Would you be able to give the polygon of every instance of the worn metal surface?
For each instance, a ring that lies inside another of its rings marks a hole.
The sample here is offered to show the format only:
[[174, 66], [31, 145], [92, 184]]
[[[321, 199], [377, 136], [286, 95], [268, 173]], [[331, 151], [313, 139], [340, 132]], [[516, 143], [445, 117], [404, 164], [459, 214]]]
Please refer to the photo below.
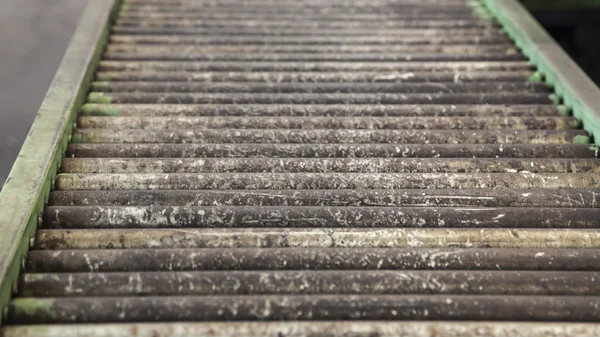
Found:
[[[105, 71], [97, 73], [97, 79], [103, 83], [113, 83], [117, 86], [119, 81], [163, 81], [196, 82], [209, 82], [213, 83], [224, 82], [261, 82], [286, 83], [290, 82], [307, 83], [333, 83], [337, 82], [346, 83], [358, 83], [362, 82], [379, 83], [412, 83], [416, 82], [453, 83], [469, 82], [522, 81], [535, 75], [533, 71], [523, 70], [521, 71], [491, 72], [477, 71], [470, 72], [458, 71], [437, 73], [431, 72], [384, 73], [372, 71], [333, 72], [305, 72], [299, 73], [290, 71], [286, 72], [198, 72], [147, 72], [141, 73], [130, 71]], [[312, 110], [318, 111], [319, 107], [312, 106]]]
[[443, 143], [458, 144], [462, 143], [481, 144], [499, 143], [508, 144], [523, 144], [534, 143], [557, 144], [571, 144], [575, 142], [589, 142], [588, 134], [582, 130], [467, 130], [469, 131], [408, 129], [398, 130], [324, 130], [320, 129], [306, 130], [223, 129], [215, 130], [199, 130], [193, 128], [187, 129], [168, 130], [164, 129], [154, 130], [90, 129], [76, 130], [72, 137], [72, 143], [223, 143], [305, 143], [327, 144], [350, 143], [394, 143], [416, 144], [424, 142], [429, 143]]
[[[546, 230], [494, 229], [423, 230], [403, 229], [369, 230], [371, 242], [364, 241], [362, 248], [358, 242], [348, 244], [344, 250], [345, 238], [364, 237], [365, 230], [291, 230], [287, 235], [290, 240], [278, 243], [274, 241], [231, 241], [228, 247], [221, 242], [213, 241], [209, 244], [223, 244], [223, 247], [212, 247], [198, 248], [201, 244], [200, 240], [179, 241], [180, 247], [173, 248], [177, 242], [172, 239], [170, 243], [165, 240], [163, 246], [157, 239], [152, 247], [134, 247], [134, 242], [125, 241], [131, 237], [128, 233], [159, 233], [162, 231], [119, 231], [127, 235], [122, 242], [105, 249], [107, 235], [98, 236], [96, 242], [88, 241], [89, 247], [66, 247], [71, 241], [57, 239], [60, 234], [76, 235], [80, 233], [86, 235], [90, 231], [43, 231], [37, 241], [41, 249], [32, 251], [25, 263], [25, 270], [32, 273], [66, 272], [71, 273], [102, 272], [137, 272], [262, 270], [410, 270], [417, 269], [440, 270], [455, 270], [570, 271], [600, 271], [599, 255], [598, 244], [599, 234], [594, 230], [553, 230], [556, 239], [550, 240]], [[306, 247], [306, 242], [293, 239], [302, 235], [306, 237], [322, 238], [320, 247]], [[165, 230], [161, 232], [174, 234], [171, 238], [177, 239], [177, 233], [194, 235], [193, 231]], [[265, 237], [283, 230], [254, 230]], [[90, 238], [101, 231], [91, 231]], [[46, 250], [49, 248], [62, 249], [58, 251]], [[102, 232], [111, 234], [116, 232], [108, 230]], [[255, 247], [261, 245], [269, 246], [265, 248]], [[200, 233], [209, 231], [194, 231]]]
[[[313, 229], [293, 228], [286, 229], [274, 228], [219, 228], [199, 229], [195, 228], [175, 229], [160, 228], [156, 229], [43, 229], [38, 231], [34, 244], [40, 249], [151, 248], [229, 248], [247, 247], [279, 248], [296, 247], [334, 247], [339, 248], [372, 247], [390, 248], [403, 247], [461, 247], [465, 248], [480, 247], [500, 247], [519, 248], [523, 247], [596, 248], [589, 253], [596, 254], [598, 247], [596, 229], [590, 231], [569, 229], [565, 230], [560, 229], [544, 230], [528, 229], [524, 231], [517, 229], [505, 229], [497, 231], [479, 228], [464, 231], [460, 229], [427, 230], [412, 230], [401, 228], [373, 228], [367, 229], [317, 228]], [[532, 254], [518, 250], [514, 252], [504, 251], [505, 257], [513, 259], [518, 255], [530, 259]], [[448, 254], [439, 254], [439, 258], [448, 260]], [[491, 264], [485, 268], [497, 268], [496, 264]], [[473, 251], [468, 254], [479, 254], [483, 252]], [[422, 265], [429, 265], [426, 260]], [[579, 261], [587, 265], [587, 261]], [[567, 268], [564, 264], [559, 268]], [[535, 254], [544, 252], [538, 250]], [[568, 251], [562, 253], [568, 255]]]
[[189, 94], [171, 93], [158, 94], [148, 93], [101, 93], [91, 92], [88, 97], [88, 103], [162, 104], [234, 104], [238, 103], [245, 104], [433, 104], [501, 104], [508, 101], [518, 104], [549, 104], [551, 97], [544, 93], [530, 94], [500, 93], [496, 94], [492, 93], [488, 94], [484, 93], [457, 94], [437, 93], [428, 94], [420, 93], [411, 95], [387, 93], [361, 93], [357, 94], [341, 93], [327, 93], [323, 94], [303, 93], [261, 93], [257, 94], [249, 93], [237, 93], [233, 94], [223, 93], [208, 94], [194, 93]]
[[259, 93], [303, 93], [333, 93], [337, 92], [344, 93], [428, 93], [442, 93], [479, 92], [483, 93], [494, 92], [549, 92], [549, 87], [541, 83], [485, 83], [461, 84], [447, 83], [449, 84], [430, 83], [390, 84], [356, 83], [348, 84], [342, 83], [338, 84], [324, 83], [317, 84], [299, 83], [204, 83], [192, 84], [177, 82], [161, 82], [157, 83], [151, 82], [93, 82], [90, 90], [98, 92], [187, 92], [197, 93], [199, 92], [216, 93], [238, 92]]
[[[108, 159], [94, 158], [65, 158], [62, 167], [64, 173], [469, 173], [574, 173], [600, 173], [600, 162], [595, 159], [582, 159], [546, 158], [537, 160], [512, 158], [399, 158], [330, 158], [326, 159], [314, 158], [155, 158], [112, 158]], [[445, 135], [441, 130], [436, 132]], [[437, 191], [426, 191], [431, 194]], [[115, 135], [123, 135], [119, 131]], [[549, 193], [557, 192], [549, 189]], [[320, 194], [328, 191], [319, 191]], [[460, 193], [455, 191], [450, 193]]]
[[385, 173], [378, 174], [362, 173], [263, 173], [259, 174], [245, 173], [232, 173], [200, 174], [184, 173], [170, 174], [134, 173], [132, 174], [59, 174], [55, 182], [56, 188], [64, 190], [217, 190], [308, 189], [476, 189], [518, 189], [537, 188], [574, 189], [598, 188], [600, 184], [600, 173], [565, 174], [501, 173]]
[[155, 206], [146, 207], [126, 206], [49, 206], [44, 210], [43, 220], [46, 228], [164, 228], [213, 228], [262, 228], [266, 227], [305, 228], [330, 228], [441, 227], [453, 227], [482, 228], [491, 227], [514, 228], [600, 228], [600, 220], [596, 216], [599, 210], [591, 208], [496, 208], [481, 209], [440, 207], [365, 207], [293, 206], [264, 207], [246, 206], [223, 207], [219, 206], [200, 207], [174, 206], [169, 207]]
[[22, 277], [17, 287], [19, 296], [32, 297], [123, 296], [137, 296], [151, 294], [160, 296], [179, 295], [264, 295], [282, 293], [293, 295], [302, 294], [308, 295], [327, 294], [425, 294], [486, 295], [575, 295], [596, 296], [600, 294], [599, 272], [467, 271], [372, 271], [218, 271], [194, 272], [80, 273], [58, 273], [28, 274]]
[[[159, 104], [88, 104], [83, 105], [81, 112], [82, 116], [142, 116], [150, 117], [167, 116], [261, 116], [265, 117], [276, 116], [344, 116], [348, 117], [391, 116], [431, 116], [494, 116], [498, 117], [513, 116], [536, 117], [565, 115], [567, 111], [564, 106], [546, 105], [441, 105], [424, 104], [388, 105], [337, 105], [333, 104], [323, 105], [277, 105], [273, 104], [261, 105], [246, 105], [242, 104], [228, 105]], [[205, 77], [212, 81], [213, 76], [226, 76], [233, 73], [198, 73], [199, 76]], [[389, 74], [381, 77], [392, 79], [397, 78], [398, 74]], [[426, 78], [436, 73], [421, 74]], [[302, 77], [308, 73], [302, 72], [296, 75]], [[143, 76], [148, 73], [136, 73], [136, 76]], [[457, 76], [452, 72], [444, 76]], [[258, 74], [254, 73], [244, 73], [250, 76]], [[127, 72], [115, 74], [132, 74]], [[190, 73], [173, 73], [177, 75]], [[155, 81], [163, 81], [160, 77]], [[231, 76], [237, 76], [236, 72]], [[260, 72], [257, 76], [263, 76]], [[154, 76], [151, 72], [149, 76]]]
[[[535, 69], [529, 62], [517, 61], [495, 62], [491, 61], [455, 62], [346, 62], [224, 62], [168, 62], [148, 61], [144, 62], [126, 61], [101, 61], [98, 66], [98, 71], [158, 71], [162, 72], [181, 71], [191, 72], [224, 71], [231, 72], [242, 71], [246, 72], [250, 71], [255, 72], [259, 71], [266, 72], [297, 71], [321, 72], [374, 71], [390, 73], [390, 72], [439, 71], [520, 71]], [[447, 40], [447, 44], [466, 43], [464, 44], [475, 43], [475, 41], [459, 41]], [[434, 44], [439, 44], [440, 41], [426, 40]], [[249, 41], [248, 44], [256, 44], [256, 41]], [[424, 41], [416, 40], [415, 45]], [[381, 43], [387, 44], [388, 40]], [[338, 41], [336, 37], [333, 41]], [[195, 46], [196, 41], [192, 41]]]
[[[478, 2], [462, 0], [334, 1], [253, 1], [127, 0], [123, 5], [73, 133], [38, 229], [6, 315], [10, 324], [54, 324], [7, 327], [4, 334], [53, 335], [62, 327], [66, 336], [81, 333], [116, 335], [388, 336], [584, 336], [597, 333], [597, 325], [567, 324], [520, 324], [513, 321], [600, 322], [600, 160], [589, 135], [557, 95]], [[484, 320], [480, 323], [408, 322], [403, 326], [386, 323], [320, 322], [308, 328], [301, 320]], [[214, 322], [187, 324], [183, 321], [285, 320], [289, 322], [235, 323], [225, 328]], [[110, 323], [114, 324], [65, 327], [62, 323]], [[132, 324], [150, 321], [178, 322], [171, 325]]]
[[417, 322], [413, 321], [399, 322], [380, 321], [362, 322], [350, 321], [328, 322], [247, 322], [203, 323], [155, 323], [103, 324], [100, 330], [95, 325], [83, 324], [17, 326], [5, 328], [5, 337], [114, 337], [119, 336], [134, 337], [154, 337], [158, 336], [173, 337], [203, 336], [226, 337], [236, 336], [241, 337], [303, 337], [307, 336], [320, 337], [338, 336], [343, 337], [370, 337], [374, 336], [389, 337], [594, 337], [600, 335], [600, 325], [592, 323], [564, 323], [548, 322], [540, 323], [496, 322], [462, 322], [458, 324], [450, 322]]
[[[66, 154], [70, 157], [121, 158], [165, 157], [180, 158], [214, 157], [231, 158], [251, 157], [264, 158], [272, 157], [279, 158], [341, 158], [345, 157], [368, 158], [521, 158], [598, 158], [598, 148], [587, 144], [410, 144], [384, 144], [380, 143], [360, 144], [201, 144], [187, 144], [165, 143], [158, 144], [146, 143], [127, 144], [119, 143], [90, 143], [88, 144], [69, 144]], [[593, 189], [598, 185], [591, 185]]]
[[[243, 52], [255, 54], [266, 53], [270, 55], [297, 53], [308, 55], [312, 54], [323, 55], [334, 53], [341, 56], [345, 52], [352, 52], [368, 54], [381, 53], [416, 53], [420, 54], [427, 53], [463, 53], [474, 54], [482, 52], [487, 53], [494, 53], [513, 54], [519, 52], [515, 48], [502, 45], [497, 46], [461, 45], [426, 45], [408, 46], [386, 45], [372, 45], [353, 44], [349, 45], [313, 46], [281, 45], [264, 45], [231, 46], [226, 45], [208, 47], [188, 46], [184, 47], [178, 46], [155, 46], [133, 45], [112, 45], [107, 48], [106, 54], [107, 58], [120, 55], [127, 55], [133, 58], [137, 55], [142, 56], [152, 55], [156, 57], [182, 55], [197, 55], [203, 53], [210, 55], [220, 54], [225, 56], [229, 52]], [[345, 28], [327, 31], [327, 34], [332, 34], [346, 32]], [[234, 32], [242, 34], [250, 27]], [[264, 28], [260, 31], [273, 32]], [[278, 32], [284, 29], [278, 28]], [[323, 31], [322, 27], [317, 30]]]
[[93, 323], [130, 321], [135, 322], [160, 321], [265, 320], [350, 320], [354, 319], [375, 320], [450, 320], [454, 319], [469, 320], [512, 320], [551, 321], [555, 320], [593, 322], [600, 320], [600, 296], [550, 296], [472, 295], [340, 295], [311, 295], [183, 296], [103, 297], [39, 298], [16, 298], [9, 304], [7, 318], [16, 324], [88, 322]]
[[122, 117], [118, 116], [110, 117], [83, 116], [78, 118], [78, 123], [81, 128], [98, 129], [158, 129], [162, 130], [179, 129], [222, 129], [226, 128], [247, 129], [414, 129], [422, 129], [495, 130], [499, 129], [522, 130], [562, 130], [575, 128], [579, 125], [577, 120], [571, 117], [488, 117], [482, 118], [474, 117], [355, 117], [230, 117], [226, 119], [219, 117]]
[[[600, 190], [596, 189], [452, 189], [406, 190], [399, 189], [387, 190], [343, 190], [294, 189], [296, 190], [174, 190], [160, 190], [156, 191], [140, 190], [113, 190], [55, 191], [51, 193], [49, 203], [56, 206], [164, 206], [175, 205], [198, 206], [208, 205], [213, 206], [385, 206], [449, 206], [516, 207], [600, 207]], [[185, 163], [181, 164], [174, 162], [177, 167], [187, 167]], [[117, 167], [123, 167], [117, 162]], [[138, 168], [134, 165], [133, 170]]]

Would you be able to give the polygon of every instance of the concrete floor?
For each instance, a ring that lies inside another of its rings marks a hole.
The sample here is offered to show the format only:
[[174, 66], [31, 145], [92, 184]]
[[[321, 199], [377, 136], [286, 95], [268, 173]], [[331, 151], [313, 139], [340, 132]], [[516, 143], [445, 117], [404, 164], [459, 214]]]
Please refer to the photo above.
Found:
[[84, 8], [88, 0], [0, 0], [0, 186], [4, 183], [54, 75]]

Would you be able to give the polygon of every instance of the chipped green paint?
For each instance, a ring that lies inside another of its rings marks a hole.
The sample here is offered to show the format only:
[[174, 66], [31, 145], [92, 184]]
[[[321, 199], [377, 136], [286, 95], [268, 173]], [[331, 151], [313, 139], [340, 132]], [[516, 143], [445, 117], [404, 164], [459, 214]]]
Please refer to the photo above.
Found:
[[129, 10], [130, 5], [128, 4], [130, 3], [125, 2], [121, 5], [120, 10], [120, 12], [124, 12], [128, 10]]
[[111, 82], [109, 81], [94, 81], [93, 84], [95, 87], [109, 87], [109, 86]]
[[90, 103], [82, 106], [81, 110], [81, 114], [85, 116], [118, 116], [119, 112], [118, 108], [114, 106], [101, 104]]
[[544, 82], [543, 76], [541, 73], [537, 72], [536, 72], [528, 78], [529, 83], [530, 82], [534, 82], [539, 83]]
[[578, 119], [574, 119], [570, 122], [571, 126], [571, 127], [576, 128], [581, 128], [582, 124], [580, 120]]
[[110, 104], [112, 100], [110, 96], [105, 94], [106, 93], [98, 92], [93, 92], [88, 95], [88, 102], [93, 103], [106, 104]]
[[482, 19], [487, 20], [492, 20], [493, 17], [490, 14], [479, 0], [469, 0], [468, 3], [469, 6], [472, 7], [475, 14]]
[[588, 136], [583, 135], [579, 135], [574, 137], [573, 142], [575, 144], [589, 144], [591, 141], [590, 137]]
[[11, 304], [17, 314], [30, 317], [34, 316], [48, 318], [56, 318], [56, 313], [53, 306], [54, 300], [50, 299], [34, 298], [17, 298], [12, 301]]
[[73, 134], [71, 138], [71, 143], [84, 143], [83, 135], [79, 134]]
[[571, 112], [569, 108], [563, 105], [559, 105], [557, 109], [558, 109], [559, 114], [562, 116], [570, 116], [571, 114]]
[[[504, 28], [505, 32], [513, 39], [515, 43], [537, 68], [544, 77], [547, 83], [555, 88], [555, 101], [560, 97], [562, 103], [575, 117], [581, 121], [583, 128], [591, 134], [596, 144], [600, 145], [600, 90], [589, 78], [527, 11], [517, 0], [481, 0], [490, 12]], [[566, 110], [562, 109], [561, 113]]]
[[484, 19], [490, 19], [492, 18], [486, 10], [485, 12], [485, 9], [478, 7], [474, 7], [474, 12], [480, 17]]
[[37, 229], [39, 217], [47, 200], [69, 140], [78, 111], [84, 100], [93, 76], [93, 71], [102, 54], [103, 47], [108, 38], [108, 29], [111, 18], [116, 12], [118, 0], [92, 0], [88, 4], [64, 57], [8, 178], [0, 194], [0, 233], [0, 308], [5, 308], [10, 300], [13, 285], [18, 279], [22, 261], [29, 247], [29, 241]]
[[80, 133], [74, 133], [71, 138], [71, 143], [89, 143], [94, 142], [94, 138], [93, 137], [89, 135], [85, 135]]
[[549, 97], [552, 102], [557, 105], [561, 105], [560, 104], [562, 100], [562, 99], [559, 95], [555, 94], [551, 94]]

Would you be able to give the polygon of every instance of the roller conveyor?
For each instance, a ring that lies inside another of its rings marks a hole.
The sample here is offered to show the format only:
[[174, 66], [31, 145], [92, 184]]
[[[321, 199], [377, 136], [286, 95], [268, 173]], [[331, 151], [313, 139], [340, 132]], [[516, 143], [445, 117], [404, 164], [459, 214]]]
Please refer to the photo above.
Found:
[[600, 135], [600, 91], [515, 0], [333, 0], [250, 0], [91, 0], [15, 166], [0, 196], [0, 304], [3, 309], [1, 336], [107, 336], [416, 337], [600, 336], [600, 163], [597, 146]]

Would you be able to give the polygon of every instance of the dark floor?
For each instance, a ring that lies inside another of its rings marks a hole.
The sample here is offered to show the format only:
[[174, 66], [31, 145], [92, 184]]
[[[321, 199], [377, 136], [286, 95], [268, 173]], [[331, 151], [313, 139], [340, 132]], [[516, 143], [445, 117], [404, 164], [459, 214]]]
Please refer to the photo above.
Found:
[[557, 12], [555, 11], [540, 11], [534, 12], [534, 16], [550, 33], [557, 41], [600, 87], [600, 44], [598, 40], [600, 33], [600, 9], [591, 8], [586, 10], [568, 11]]
[[3, 184], [26, 136], [39, 107], [50, 84], [87, 0], [0, 0], [0, 186]]

